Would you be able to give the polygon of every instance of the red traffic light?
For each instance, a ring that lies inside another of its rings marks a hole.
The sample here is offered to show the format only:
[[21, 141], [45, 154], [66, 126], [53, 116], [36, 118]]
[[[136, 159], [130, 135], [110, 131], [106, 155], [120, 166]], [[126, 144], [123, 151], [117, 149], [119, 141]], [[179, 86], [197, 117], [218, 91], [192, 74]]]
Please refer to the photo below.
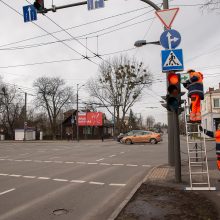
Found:
[[179, 76], [178, 75], [174, 73], [170, 73], [168, 76], [168, 78], [169, 84], [173, 84], [174, 85], [178, 83], [179, 83]]

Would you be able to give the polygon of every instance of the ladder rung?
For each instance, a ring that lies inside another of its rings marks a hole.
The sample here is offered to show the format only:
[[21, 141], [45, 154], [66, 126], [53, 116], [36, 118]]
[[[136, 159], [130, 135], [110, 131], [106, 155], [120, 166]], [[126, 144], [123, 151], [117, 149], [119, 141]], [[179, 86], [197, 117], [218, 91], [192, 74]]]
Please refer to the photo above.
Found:
[[190, 159], [204, 159], [202, 158], [206, 159], [203, 157], [190, 157]]
[[198, 165], [191, 165], [191, 167], [202, 167], [204, 165], [202, 164]]
[[207, 151], [196, 150], [192, 150], [194, 151], [189, 151], [189, 153], [205, 153]]
[[216, 190], [216, 187], [185, 187], [185, 190], [205, 190], [212, 191]]
[[206, 171], [202, 171], [204, 172], [192, 172], [190, 173], [194, 175], [201, 174], [207, 174], [209, 172]]
[[200, 134], [202, 132], [198, 131], [200, 132], [187, 132], [187, 134]]
[[202, 141], [200, 142], [196, 141], [194, 142], [188, 142], [188, 144], [189, 144], [202, 143], [204, 142]]
[[194, 164], [198, 163], [202, 164], [204, 163], [200, 161], [198, 162], [191, 162], [189, 163]]
[[194, 185], [203, 185], [208, 184], [210, 183], [191, 183]]

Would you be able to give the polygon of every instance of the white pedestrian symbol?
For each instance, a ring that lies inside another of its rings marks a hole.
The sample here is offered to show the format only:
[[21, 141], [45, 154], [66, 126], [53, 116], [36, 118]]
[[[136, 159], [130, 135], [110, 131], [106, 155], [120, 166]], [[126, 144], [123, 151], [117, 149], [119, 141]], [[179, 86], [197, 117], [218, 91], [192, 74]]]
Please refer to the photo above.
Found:
[[182, 66], [181, 62], [179, 60], [176, 56], [172, 50], [167, 58], [165, 64], [164, 62], [164, 67], [173, 66]]

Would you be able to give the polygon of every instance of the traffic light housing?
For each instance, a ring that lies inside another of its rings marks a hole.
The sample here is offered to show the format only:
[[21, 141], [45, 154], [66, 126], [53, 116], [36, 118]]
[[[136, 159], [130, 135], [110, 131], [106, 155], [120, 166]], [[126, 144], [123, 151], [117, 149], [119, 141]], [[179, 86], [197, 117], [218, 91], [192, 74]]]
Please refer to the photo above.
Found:
[[180, 75], [175, 73], [176, 72], [169, 72], [167, 76], [167, 95], [161, 97], [167, 102], [162, 104], [162, 106], [166, 108], [169, 111], [180, 113], [182, 111], [180, 107], [184, 102], [185, 101], [181, 100], [181, 96], [185, 94], [184, 92], [181, 92], [181, 80]]
[[38, 12], [42, 12], [44, 9], [44, 0], [35, 0], [34, 5], [35, 8]]

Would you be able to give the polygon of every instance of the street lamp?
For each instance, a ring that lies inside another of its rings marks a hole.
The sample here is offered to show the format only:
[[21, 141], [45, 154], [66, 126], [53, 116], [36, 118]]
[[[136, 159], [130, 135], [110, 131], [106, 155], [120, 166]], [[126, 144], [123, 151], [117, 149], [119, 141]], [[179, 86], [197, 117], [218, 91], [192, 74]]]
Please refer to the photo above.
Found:
[[83, 87], [84, 86], [86, 85], [84, 84], [79, 87], [79, 84], [77, 84], [77, 108], [76, 117], [77, 131], [77, 140], [79, 143], [79, 129], [78, 116], [78, 102], [79, 98], [78, 97], [78, 93], [79, 89]]
[[157, 45], [161, 45], [159, 41], [148, 42], [145, 40], [139, 40], [135, 42], [134, 45], [136, 47], [142, 47], [143, 45], [152, 44]]

